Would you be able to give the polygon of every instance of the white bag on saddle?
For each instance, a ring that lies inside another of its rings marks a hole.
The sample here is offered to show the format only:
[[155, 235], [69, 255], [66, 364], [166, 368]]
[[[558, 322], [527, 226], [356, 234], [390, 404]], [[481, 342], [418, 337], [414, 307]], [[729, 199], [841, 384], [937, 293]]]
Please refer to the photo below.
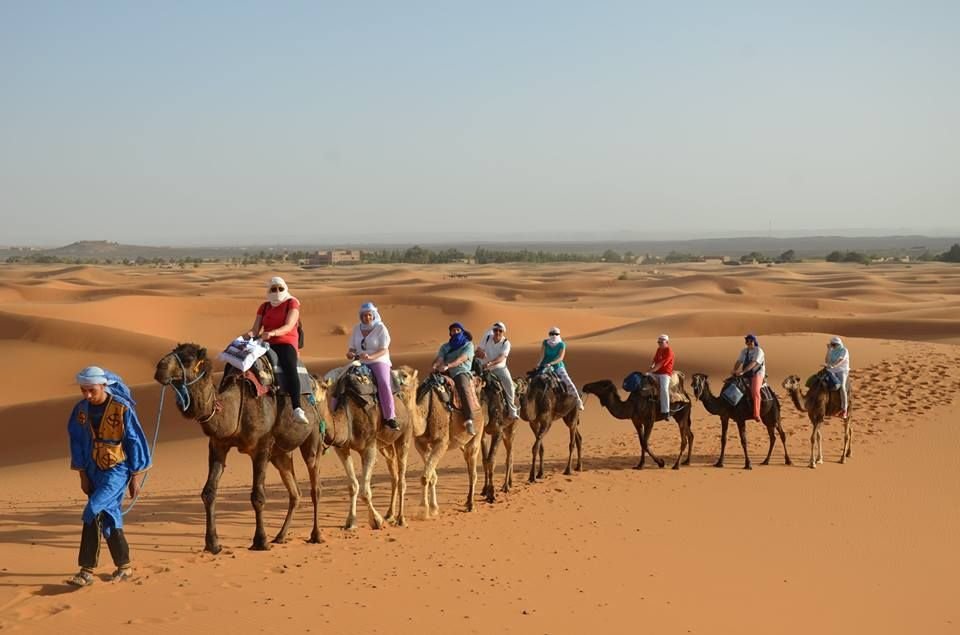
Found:
[[252, 339], [248, 340], [242, 337], [238, 337], [230, 343], [226, 349], [218, 355], [218, 359], [227, 363], [244, 372], [250, 369], [258, 358], [264, 355], [267, 351], [269, 346], [260, 340]]

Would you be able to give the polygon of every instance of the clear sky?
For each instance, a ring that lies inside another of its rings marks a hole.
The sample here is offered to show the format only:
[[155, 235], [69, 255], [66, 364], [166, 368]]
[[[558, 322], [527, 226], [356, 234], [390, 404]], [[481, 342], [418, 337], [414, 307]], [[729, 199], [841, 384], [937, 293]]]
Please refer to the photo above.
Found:
[[960, 1], [725, 2], [399, 1], [367, 2], [74, 2], [0, 0], [0, 244], [58, 244], [79, 239], [104, 239], [141, 244], [291, 242], [446, 235], [579, 234], [687, 236], [723, 233], [851, 229], [945, 231], [960, 226]]

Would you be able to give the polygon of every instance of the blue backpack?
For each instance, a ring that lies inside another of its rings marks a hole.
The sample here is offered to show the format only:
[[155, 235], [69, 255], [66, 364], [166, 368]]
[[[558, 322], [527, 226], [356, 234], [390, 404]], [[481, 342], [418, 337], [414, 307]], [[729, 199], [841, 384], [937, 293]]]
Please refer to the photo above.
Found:
[[643, 380], [644, 374], [636, 370], [625, 377], [622, 384], [622, 388], [627, 392], [632, 393], [641, 387]]

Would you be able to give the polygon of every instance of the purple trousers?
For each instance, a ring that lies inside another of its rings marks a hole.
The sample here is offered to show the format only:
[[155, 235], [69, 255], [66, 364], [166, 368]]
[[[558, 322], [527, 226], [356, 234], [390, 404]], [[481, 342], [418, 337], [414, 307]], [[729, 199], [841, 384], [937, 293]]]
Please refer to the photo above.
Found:
[[385, 363], [373, 362], [368, 362], [364, 364], [371, 370], [375, 377], [378, 389], [378, 396], [382, 412], [384, 419], [395, 419], [395, 408], [394, 399], [392, 391], [391, 366]]

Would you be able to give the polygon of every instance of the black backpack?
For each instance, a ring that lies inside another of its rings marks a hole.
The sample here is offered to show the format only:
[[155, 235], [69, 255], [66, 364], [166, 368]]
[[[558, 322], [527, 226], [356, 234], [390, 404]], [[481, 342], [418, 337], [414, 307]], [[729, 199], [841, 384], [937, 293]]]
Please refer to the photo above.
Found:
[[[299, 318], [296, 326], [298, 335], [298, 349], [302, 349], [304, 345], [304, 334], [301, 321], [300, 322]], [[287, 300], [285, 303], [286, 304], [285, 323], [289, 313], [291, 300]], [[270, 303], [265, 302], [261, 308], [261, 314], [265, 313], [266, 310]]]

